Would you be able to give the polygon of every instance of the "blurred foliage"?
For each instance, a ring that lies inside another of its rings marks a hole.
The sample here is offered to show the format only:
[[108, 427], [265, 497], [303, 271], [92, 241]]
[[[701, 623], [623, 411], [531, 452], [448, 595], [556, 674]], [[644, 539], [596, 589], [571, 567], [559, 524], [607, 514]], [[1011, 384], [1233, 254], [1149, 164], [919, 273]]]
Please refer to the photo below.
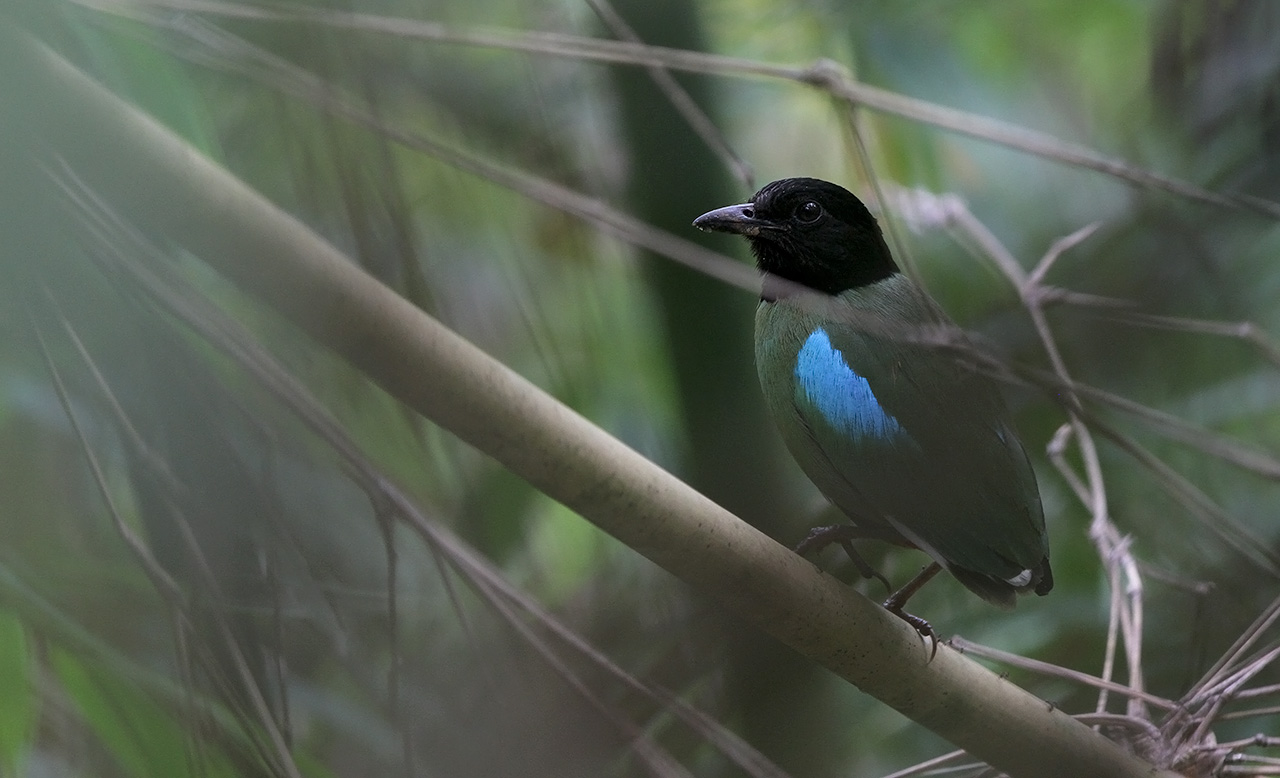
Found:
[[[242, 368], [91, 261], [98, 251], [44, 171], [0, 151], [11, 174], [0, 179], [6, 281], [0, 316], [0, 775], [638, 775], [657, 770], [628, 745], [643, 731], [697, 776], [749, 775], [701, 732], [583, 655], [548, 663], [522, 604], [497, 597], [415, 534], [389, 525], [325, 444]], [[303, 68], [367, 107], [386, 128], [424, 135], [487, 160], [561, 183], [691, 240], [695, 215], [751, 194], [671, 110], [643, 70], [270, 17], [212, 3], [207, 14], [127, 3], [12, 0], [4, 13], [333, 241], [370, 272], [568, 405], [791, 545], [820, 520], [821, 500], [781, 451], [760, 410], [749, 359], [752, 297], [632, 248], [586, 222], [337, 116], [272, 81], [271, 61]], [[781, 64], [833, 59], [875, 86], [1041, 131], [1216, 190], [1280, 199], [1280, 11], [1267, 2], [894, 2], [669, 0], [617, 6], [643, 40]], [[855, 690], [751, 635], [655, 567], [429, 423], [406, 413], [376, 388], [173, 247], [158, 245], [190, 281], [307, 385], [366, 458], [422, 508], [624, 671], [701, 708], [795, 776], [878, 775], [947, 750], [947, 744]], [[677, 75], [758, 180], [808, 174], [849, 184], [956, 192], [1027, 268], [1059, 237], [1096, 220], [1100, 232], [1057, 262], [1048, 282], [1153, 314], [1280, 327], [1280, 226], [1254, 213], [1206, 205], [893, 116], [848, 108], [816, 89], [772, 79]], [[1147, 688], [1176, 698], [1276, 595], [1276, 575], [1230, 545], [1117, 446], [1102, 448], [1111, 513], [1147, 569]], [[1280, 374], [1243, 340], [1119, 324], [1113, 308], [1060, 305], [1049, 316], [1074, 377], [1270, 453], [1280, 451]], [[1082, 508], [1042, 452], [1065, 415], [1052, 396], [1022, 386], [1009, 391], [1042, 486], [1058, 588], [1010, 614], [995, 612], [949, 581], [931, 585], [911, 603], [945, 632], [1096, 675], [1105, 652], [1109, 594]], [[951, 234], [899, 230], [928, 287], [957, 319], [1020, 364], [1048, 364], [1014, 290]], [[1101, 415], [1168, 463], [1277, 554], [1277, 486], [1104, 409]], [[445, 23], [611, 36], [589, 2], [362, 2], [309, 6]], [[1015, 669], [1011, 679], [1069, 711], [1092, 710], [1095, 693]], [[187, 598], [179, 609], [122, 539], [103, 494]], [[868, 547], [868, 557], [894, 581], [923, 563], [919, 554]], [[1220, 740], [1277, 730], [1274, 716], [1224, 728]], [[833, 554], [820, 562], [851, 581], [857, 576]], [[870, 173], [857, 161], [858, 138], [869, 149]]]

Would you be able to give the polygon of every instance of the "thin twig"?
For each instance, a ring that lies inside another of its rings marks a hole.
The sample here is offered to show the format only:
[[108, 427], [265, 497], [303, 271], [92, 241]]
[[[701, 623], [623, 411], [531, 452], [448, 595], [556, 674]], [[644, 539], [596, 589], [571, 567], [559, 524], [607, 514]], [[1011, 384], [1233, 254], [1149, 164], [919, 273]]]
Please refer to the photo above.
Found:
[[1124, 727], [1142, 734], [1148, 738], [1154, 743], [1159, 743], [1162, 739], [1162, 732], [1148, 720], [1127, 715], [1108, 713], [1085, 713], [1075, 715], [1074, 718], [1086, 724]]
[[1222, 655], [1216, 663], [1203, 674], [1201, 679], [1187, 691], [1185, 699], [1190, 699], [1199, 696], [1203, 690], [1219, 683], [1224, 673], [1238, 661], [1280, 617], [1280, 596], [1277, 596]]
[[[1136, 563], [1109, 515], [1104, 478], [1092, 435], [1080, 415], [1082, 408], [1079, 398], [1071, 388], [1073, 382], [1044, 313], [1039, 287], [993, 233], [958, 200], [953, 200], [946, 211], [949, 223], [975, 242], [1020, 295], [1055, 374], [1065, 389], [1062, 394], [1072, 432], [1083, 460], [1088, 493], [1085, 502], [1092, 517], [1089, 533], [1108, 572], [1112, 601], [1107, 657], [1104, 662], [1104, 678], [1110, 680], [1114, 659], [1116, 629], [1122, 637], [1130, 687], [1136, 691], [1143, 690], [1142, 657], [1142, 586]], [[1094, 229], [1086, 228], [1055, 242], [1037, 266], [1041, 278], [1064, 251], [1088, 237]], [[1143, 717], [1142, 700], [1132, 695], [1128, 700], [1129, 714], [1135, 717]], [[1098, 713], [1105, 711], [1106, 694], [1099, 695]]]
[[1111, 691], [1126, 697], [1136, 697], [1158, 708], [1169, 710], [1177, 708], [1179, 703], [1150, 693], [1047, 662], [1033, 659], [975, 643], [955, 635], [948, 641], [957, 651], [978, 656], [1032, 672], [1063, 679], [1101, 690]]
[[[154, 557], [145, 542], [124, 519], [117, 506], [99, 461], [75, 412], [62, 376], [50, 352], [43, 329], [36, 320], [34, 312], [28, 309], [28, 319], [36, 338], [58, 400], [84, 454], [99, 495], [108, 511], [116, 531], [137, 560], [159, 594], [178, 614], [185, 611], [185, 597], [181, 588]], [[70, 323], [63, 318], [64, 326], [70, 327]], [[46, 288], [45, 293], [53, 299]]]
[[977, 763], [973, 763], [961, 765], [951, 765], [950, 763], [969, 757], [966, 751], [958, 750], [925, 761], [882, 777], [885, 778], [914, 778], [915, 776], [944, 774], [945, 772], [975, 769], [984, 766]]
[[1238, 699], [1255, 699], [1259, 697], [1274, 695], [1280, 693], [1280, 684], [1274, 684], [1241, 691], [1237, 696]]
[[1133, 458], [1153, 475], [1163, 490], [1177, 501], [1191, 515], [1246, 559], [1271, 576], [1280, 578], [1280, 558], [1263, 539], [1242, 524], [1190, 481], [1133, 439], [1091, 415], [1090, 424], [1095, 430]]
[[1066, 164], [1093, 170], [1137, 186], [1160, 189], [1194, 201], [1251, 211], [1274, 219], [1280, 217], [1280, 204], [1250, 195], [1217, 193], [1175, 178], [1159, 174], [1050, 135], [983, 116], [937, 105], [858, 82], [846, 74], [843, 68], [825, 60], [806, 66], [769, 64], [748, 59], [556, 33], [544, 33], [488, 27], [460, 27], [417, 20], [289, 6], [269, 8], [203, 0], [75, 0], [84, 6], [108, 13], [136, 17], [150, 9], [170, 9], [256, 21], [311, 23], [413, 39], [511, 50], [592, 61], [662, 67], [691, 72], [784, 79], [817, 87], [851, 103]]
[[1023, 293], [1044, 289], [1043, 284], [1044, 278], [1052, 267], [1063, 254], [1091, 237], [1101, 226], [1102, 222], [1095, 222], [1081, 228], [1070, 234], [1055, 241], [1037, 264], [1025, 282], [1026, 288]]
[[1108, 313], [1109, 317], [1129, 324], [1156, 329], [1227, 337], [1242, 340], [1255, 349], [1273, 366], [1280, 367], [1280, 344], [1266, 331], [1253, 322], [1228, 322], [1166, 316], [1137, 312], [1124, 311]]
[[[645, 69], [653, 82], [699, 138], [725, 165], [739, 182], [749, 191], [755, 190], [753, 167], [734, 150], [725, 136], [685, 89], [675, 79], [667, 68], [661, 65], [645, 65]], [[642, 40], [608, 0], [587, 0], [588, 4], [616, 37], [631, 43], [643, 45]]]
[[875, 170], [865, 135], [865, 129], [857, 105], [848, 105], [845, 114], [847, 118], [846, 125], [853, 144], [859, 171], [869, 186], [874, 200], [873, 208], [879, 211], [880, 220], [892, 249], [893, 255], [908, 277], [918, 283], [922, 283], [922, 278], [909, 246], [904, 239], [900, 229], [896, 209], [889, 207], [889, 199], [879, 176]]

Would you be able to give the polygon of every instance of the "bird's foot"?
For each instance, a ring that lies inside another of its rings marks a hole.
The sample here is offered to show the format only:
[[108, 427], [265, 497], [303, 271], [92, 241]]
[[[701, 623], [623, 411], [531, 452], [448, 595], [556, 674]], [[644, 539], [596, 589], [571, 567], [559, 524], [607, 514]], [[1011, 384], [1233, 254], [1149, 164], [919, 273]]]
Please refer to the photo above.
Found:
[[867, 563], [852, 545], [852, 541], [865, 537], [855, 525], [834, 525], [814, 528], [794, 549], [795, 553], [805, 556], [813, 552], [818, 552], [833, 544], [839, 544], [844, 550], [861, 576], [869, 580], [874, 578], [880, 581], [888, 592], [892, 588], [886, 578]]
[[859, 538], [857, 527], [851, 524], [841, 524], [828, 526], [815, 527], [809, 533], [794, 549], [795, 553], [804, 556], [812, 552], [818, 552], [833, 544], [840, 543], [846, 543]]
[[929, 661], [933, 660], [936, 656], [939, 640], [937, 632], [927, 620], [904, 611], [901, 606], [896, 605], [892, 597], [885, 601], [884, 606], [889, 612], [906, 622], [915, 629], [922, 639], [929, 641], [931, 648]]
[[907, 600], [942, 570], [941, 565], [933, 561], [903, 587], [891, 595], [883, 604], [884, 608], [912, 626], [922, 638], [931, 641], [930, 662], [936, 656], [939, 639], [937, 633], [928, 621], [922, 618], [908, 613], [904, 610]]

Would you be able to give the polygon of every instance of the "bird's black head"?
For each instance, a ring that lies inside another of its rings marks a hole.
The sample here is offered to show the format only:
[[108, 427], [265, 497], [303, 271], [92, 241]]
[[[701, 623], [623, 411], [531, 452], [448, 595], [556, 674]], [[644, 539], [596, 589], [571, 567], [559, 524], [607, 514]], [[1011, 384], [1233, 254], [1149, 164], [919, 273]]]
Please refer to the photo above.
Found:
[[769, 183], [757, 192], [750, 203], [725, 207], [703, 214], [692, 223], [700, 229], [740, 234], [748, 238], [759, 270], [831, 295], [881, 280], [898, 272], [876, 220], [858, 198], [839, 185], [813, 178], [790, 178]]

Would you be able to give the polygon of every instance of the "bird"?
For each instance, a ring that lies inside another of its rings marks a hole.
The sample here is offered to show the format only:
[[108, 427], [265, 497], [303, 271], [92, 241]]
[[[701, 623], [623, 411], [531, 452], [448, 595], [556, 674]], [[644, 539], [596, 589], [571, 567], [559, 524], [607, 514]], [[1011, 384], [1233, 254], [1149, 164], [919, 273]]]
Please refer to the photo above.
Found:
[[[919, 336], [921, 332], [960, 332], [941, 307], [897, 266], [875, 217], [853, 193], [835, 183], [813, 178], [787, 178], [767, 184], [746, 203], [714, 209], [692, 222], [700, 230], [737, 234], [747, 239], [762, 277], [761, 298], [755, 314], [755, 357], [760, 386], [770, 413], [790, 453], [825, 497], [850, 519], [852, 524], [818, 528], [796, 549], [802, 552], [836, 542], [844, 546], [863, 575], [889, 583], [858, 557], [849, 540], [874, 538], [925, 552], [933, 561], [883, 604], [937, 646], [937, 634], [927, 621], [904, 611], [907, 598], [943, 569], [983, 600], [1009, 610], [1020, 593], [1047, 594], [1053, 586], [1048, 537], [1035, 475], [995, 380], [979, 370], [968, 348], [942, 348]], [[961, 332], [960, 346], [970, 345]]]

